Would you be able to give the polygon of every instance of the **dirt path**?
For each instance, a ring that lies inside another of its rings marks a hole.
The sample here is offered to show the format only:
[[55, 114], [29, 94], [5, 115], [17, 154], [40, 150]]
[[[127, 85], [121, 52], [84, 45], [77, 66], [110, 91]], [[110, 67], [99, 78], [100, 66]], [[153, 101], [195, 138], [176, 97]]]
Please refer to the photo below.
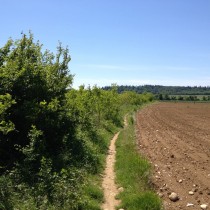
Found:
[[[115, 182], [115, 174], [114, 167], [116, 160], [116, 148], [115, 144], [117, 139], [120, 132], [119, 132], [117, 133], [116, 133], [111, 141], [109, 148], [108, 154], [106, 160], [106, 166], [103, 179], [102, 186], [104, 190], [104, 195], [105, 201], [102, 206], [102, 209], [105, 210], [115, 210], [115, 207], [119, 205], [120, 204], [120, 200], [118, 200], [115, 198], [119, 191]], [[127, 118], [127, 114], [124, 118], [124, 128], [128, 125]]]
[[[148, 107], [142, 110], [138, 113], [137, 120], [138, 140], [141, 153], [144, 153], [151, 162], [154, 168], [153, 182], [157, 191], [164, 201], [165, 210], [190, 209], [201, 209], [200, 204], [208, 204], [208, 210], [210, 207], [210, 104], [192, 103], [160, 103]], [[168, 195], [172, 192], [177, 193], [180, 199], [176, 202], [171, 202]]]
[[105, 201], [102, 206], [102, 209], [107, 210], [115, 210], [115, 206], [119, 205], [120, 201], [115, 199], [115, 196], [119, 193], [117, 187], [115, 183], [115, 175], [114, 168], [116, 152], [115, 143], [118, 137], [119, 133], [119, 131], [113, 138], [109, 147], [108, 155], [106, 159], [106, 166], [103, 179], [102, 186], [104, 190], [104, 195]]

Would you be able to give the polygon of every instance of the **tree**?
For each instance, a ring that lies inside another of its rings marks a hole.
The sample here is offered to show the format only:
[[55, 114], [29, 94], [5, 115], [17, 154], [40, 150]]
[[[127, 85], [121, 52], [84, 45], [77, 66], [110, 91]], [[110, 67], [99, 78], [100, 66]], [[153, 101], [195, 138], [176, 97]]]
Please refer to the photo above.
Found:
[[69, 135], [69, 131], [73, 132], [74, 128], [70, 119], [66, 117], [64, 105], [65, 103], [65, 96], [67, 89], [71, 86], [73, 78], [69, 71], [68, 66], [70, 59], [68, 48], [63, 48], [59, 42], [56, 55], [47, 50], [43, 52], [42, 47], [39, 41], [35, 42], [32, 32], [27, 35], [23, 33], [21, 39], [14, 41], [10, 38], [4, 47], [0, 48], [0, 84], [1, 106], [5, 107], [1, 113], [0, 147], [2, 151], [0, 155], [0, 159], [1, 163], [5, 169], [12, 166], [14, 162], [24, 158], [20, 151], [15, 149], [15, 144], [24, 147], [30, 144], [30, 140], [29, 136], [33, 125], [43, 133], [39, 146], [44, 149], [40, 155], [46, 155], [50, 156], [52, 153], [56, 156], [62, 148], [62, 142], [65, 135]]
[[12, 98], [10, 94], [5, 94], [7, 95], [0, 95], [0, 132], [1, 132], [5, 135], [14, 130], [14, 124], [10, 121], [7, 120], [8, 116], [8, 114], [6, 114], [7, 110], [14, 104], [15, 104], [15, 102]]
[[184, 100], [184, 97], [183, 96], [178, 96], [178, 100], [182, 100], [180, 101]]
[[161, 94], [159, 94], [159, 100], [163, 100], [163, 95]]
[[171, 100], [176, 100], [176, 96], [171, 96]]
[[204, 95], [202, 98], [203, 101], [206, 101], [207, 99], [206, 95], [205, 97]]
[[168, 94], [165, 94], [164, 99], [166, 100], [170, 100], [170, 98]]

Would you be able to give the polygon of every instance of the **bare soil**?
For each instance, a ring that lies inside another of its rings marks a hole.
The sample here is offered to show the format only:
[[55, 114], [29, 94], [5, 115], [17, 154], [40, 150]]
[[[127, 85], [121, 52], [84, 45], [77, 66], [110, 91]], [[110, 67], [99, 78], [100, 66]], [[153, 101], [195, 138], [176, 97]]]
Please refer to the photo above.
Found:
[[[143, 154], [151, 161], [153, 168], [152, 182], [158, 194], [162, 197], [165, 210], [190, 209], [201, 209], [200, 204], [207, 204], [210, 209], [210, 103], [158, 103], [147, 107], [138, 112], [137, 117], [137, 133], [138, 145], [141, 153]], [[172, 192], [178, 193], [179, 200], [175, 202], [171, 201], [168, 196]], [[194, 193], [192, 195], [188, 194], [190, 190]], [[193, 205], [187, 207], [188, 203]]]

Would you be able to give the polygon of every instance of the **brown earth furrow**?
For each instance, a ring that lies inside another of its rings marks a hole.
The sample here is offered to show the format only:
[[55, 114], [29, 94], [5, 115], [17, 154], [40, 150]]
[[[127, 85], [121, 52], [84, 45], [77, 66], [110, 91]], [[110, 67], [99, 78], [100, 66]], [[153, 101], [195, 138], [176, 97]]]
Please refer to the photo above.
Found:
[[[210, 104], [190, 103], [159, 103], [148, 107], [140, 111], [137, 116], [137, 132], [140, 151], [147, 156], [152, 163], [154, 168], [154, 175], [152, 179], [158, 193], [163, 197], [165, 209], [167, 210], [184, 209], [190, 209], [186, 205], [190, 203], [194, 204], [191, 209], [200, 209], [199, 205], [203, 203], [208, 203], [210, 199], [210, 117]], [[180, 200], [176, 202], [169, 201], [168, 194], [173, 191], [179, 194]], [[189, 195], [189, 191], [195, 190], [194, 195]]]

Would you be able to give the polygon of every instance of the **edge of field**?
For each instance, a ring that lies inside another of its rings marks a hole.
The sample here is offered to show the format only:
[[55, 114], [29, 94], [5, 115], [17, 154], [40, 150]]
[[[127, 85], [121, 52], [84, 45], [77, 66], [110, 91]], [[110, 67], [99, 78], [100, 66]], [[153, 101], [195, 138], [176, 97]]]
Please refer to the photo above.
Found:
[[137, 148], [135, 132], [135, 115], [133, 112], [129, 112], [126, 117], [127, 117], [127, 125], [121, 132], [116, 143], [116, 162], [115, 166], [116, 178], [117, 185], [121, 187], [121, 191], [117, 197], [117, 198], [121, 200], [121, 204], [117, 207], [118, 209], [143, 210], [158, 210], [162, 209], [162, 203], [158, 195], [153, 191], [150, 180], [151, 170], [151, 166], [148, 160], [140, 154]]

